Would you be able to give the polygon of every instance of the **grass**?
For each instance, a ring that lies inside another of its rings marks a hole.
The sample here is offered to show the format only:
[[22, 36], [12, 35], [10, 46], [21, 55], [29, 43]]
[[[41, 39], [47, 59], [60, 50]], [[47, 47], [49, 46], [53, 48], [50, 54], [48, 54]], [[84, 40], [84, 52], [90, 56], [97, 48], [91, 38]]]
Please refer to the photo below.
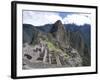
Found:
[[47, 44], [50, 51], [61, 52], [62, 52], [62, 50], [58, 48], [52, 43], [48, 41], [47, 40]]
[[[58, 53], [63, 53], [64, 57], [67, 58], [68, 58], [68, 55], [63, 51], [51, 42], [48, 38], [44, 37], [40, 38], [45, 42], [46, 42], [47, 45], [50, 51], [54, 51], [54, 53], [58, 54], [56, 53], [60, 54]], [[34, 46], [35, 46], [34, 42], [33, 45]]]

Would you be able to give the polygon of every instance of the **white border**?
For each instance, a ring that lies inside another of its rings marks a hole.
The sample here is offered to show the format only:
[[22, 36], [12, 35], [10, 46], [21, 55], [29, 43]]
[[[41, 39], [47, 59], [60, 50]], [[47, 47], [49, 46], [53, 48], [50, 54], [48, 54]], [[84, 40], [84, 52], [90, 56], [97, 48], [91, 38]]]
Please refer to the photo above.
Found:
[[[87, 8], [82, 8], [66, 7], [53, 6], [41, 5], [29, 5], [21, 4], [17, 4], [17, 75], [18, 77], [23, 76], [28, 76], [43, 75], [58, 74], [62, 74], [67, 73], [65, 74], [72, 73], [76, 73], [91, 72], [95, 72], [96, 66], [95, 67], [96, 63], [95, 64], [96, 60], [95, 62], [96, 58], [96, 54], [95, 53], [96, 51], [95, 46], [96, 48], [95, 43], [96, 41], [95, 40], [96, 26], [95, 27], [96, 22], [95, 24], [96, 17], [95, 15], [96, 11], [95, 9]], [[23, 8], [25, 10], [36, 10], [51, 11], [58, 11], [63, 12], [61, 11], [66, 12], [74, 12], [72, 11], [77, 12], [82, 12], [91, 13], [91, 22], [92, 20], [91, 29], [91, 66], [89, 67], [78, 67], [62, 68], [55, 68], [51, 69], [53, 68], [45, 69], [36, 69], [26, 70], [22, 70], [22, 12]]]

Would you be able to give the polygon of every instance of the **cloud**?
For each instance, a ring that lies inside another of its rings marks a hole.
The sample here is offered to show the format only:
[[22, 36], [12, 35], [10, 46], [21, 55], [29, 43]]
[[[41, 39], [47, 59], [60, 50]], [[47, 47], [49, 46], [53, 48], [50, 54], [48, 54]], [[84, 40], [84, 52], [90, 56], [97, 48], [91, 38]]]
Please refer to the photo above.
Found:
[[[73, 23], [77, 25], [91, 24], [91, 19], [90, 14], [78, 14], [72, 13], [74, 14], [70, 14], [66, 13], [68, 14], [63, 18], [61, 17], [60, 13], [52, 12], [43, 12], [29, 11], [23, 11], [23, 23], [26, 24], [31, 24], [35, 26], [38, 26], [48, 24], [52, 24], [56, 22], [57, 20], [61, 20], [63, 24], [73, 24]], [[64, 14], [66, 14], [65, 12]]]
[[26, 24], [31, 24], [35, 26], [38, 26], [48, 24], [52, 24], [56, 22], [57, 20], [61, 20], [62, 22], [62, 19], [59, 15], [59, 13], [49, 12], [40, 12], [28, 11], [24, 11], [23, 14], [23, 23]]
[[91, 18], [89, 14], [70, 14], [72, 15], [67, 15], [63, 20], [64, 24], [73, 24], [73, 23], [77, 25], [92, 24], [91, 23]]

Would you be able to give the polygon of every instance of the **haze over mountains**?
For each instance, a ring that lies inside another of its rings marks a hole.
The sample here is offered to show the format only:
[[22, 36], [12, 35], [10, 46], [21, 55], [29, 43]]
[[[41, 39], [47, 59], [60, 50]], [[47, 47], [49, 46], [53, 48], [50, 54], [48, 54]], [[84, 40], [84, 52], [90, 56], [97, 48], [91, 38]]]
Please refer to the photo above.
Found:
[[[81, 25], [69, 24], [62, 24], [61, 20], [57, 20], [54, 24], [48, 24], [41, 26], [36, 26], [29, 24], [23, 24], [23, 45], [26, 43], [32, 48], [33, 47], [34, 49], [31, 50], [33, 50], [36, 48], [34, 47], [39, 46], [39, 49], [42, 49], [39, 45], [44, 45], [45, 49], [44, 47], [45, 55], [44, 53], [41, 58], [40, 55], [42, 54], [41, 50], [39, 54], [33, 52], [27, 53], [29, 57], [30, 54], [31, 58], [33, 54], [36, 55], [32, 57], [38, 57], [34, 60], [35, 59], [29, 60], [29, 62], [27, 64], [30, 62], [33, 62], [29, 64], [35, 63], [39, 68], [44, 67], [45, 64], [45, 67], [48, 67], [49, 64], [49, 67], [59, 67], [64, 66], [68, 67], [75, 66], [73, 67], [84, 66], [90, 66], [91, 64], [91, 59], [90, 44], [91, 46], [90, 39], [90, 35], [91, 26], [88, 24]], [[43, 66], [39, 67], [39, 65], [41, 61], [41, 65]], [[26, 63], [28, 61], [24, 61], [25, 65]], [[30, 66], [34, 68], [34, 67], [34, 65], [32, 65]], [[24, 52], [25, 52], [24, 49], [25, 50], [23, 46], [23, 51]], [[25, 57], [24, 53], [23, 54], [23, 58]], [[51, 59], [50, 57], [51, 54]], [[51, 60], [54, 59], [56, 60]]]

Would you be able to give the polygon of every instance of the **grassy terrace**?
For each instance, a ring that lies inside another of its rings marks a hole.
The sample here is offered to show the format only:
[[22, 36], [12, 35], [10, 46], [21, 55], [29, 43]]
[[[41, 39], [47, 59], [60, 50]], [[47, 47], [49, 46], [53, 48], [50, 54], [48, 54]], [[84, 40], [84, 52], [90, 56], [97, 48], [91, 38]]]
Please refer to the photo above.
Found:
[[[46, 43], [49, 49], [49, 51], [54, 51], [54, 55], [55, 54], [59, 53], [57, 54], [62, 53], [60, 54], [64, 55], [65, 58], [69, 57], [68, 56], [66, 53], [57, 46], [51, 41], [50, 42], [50, 37], [48, 38], [44, 36], [42, 36], [41, 39], [42, 40]], [[34, 44], [33, 45], [34, 47]]]
[[58, 48], [52, 43], [48, 41], [47, 44], [48, 47], [50, 51], [63, 52], [62, 50]]
[[51, 42], [50, 41], [46, 41], [48, 47], [50, 51], [54, 51], [56, 53], [63, 53], [65, 58], [69, 57], [68, 56], [65, 52], [60, 49]]

